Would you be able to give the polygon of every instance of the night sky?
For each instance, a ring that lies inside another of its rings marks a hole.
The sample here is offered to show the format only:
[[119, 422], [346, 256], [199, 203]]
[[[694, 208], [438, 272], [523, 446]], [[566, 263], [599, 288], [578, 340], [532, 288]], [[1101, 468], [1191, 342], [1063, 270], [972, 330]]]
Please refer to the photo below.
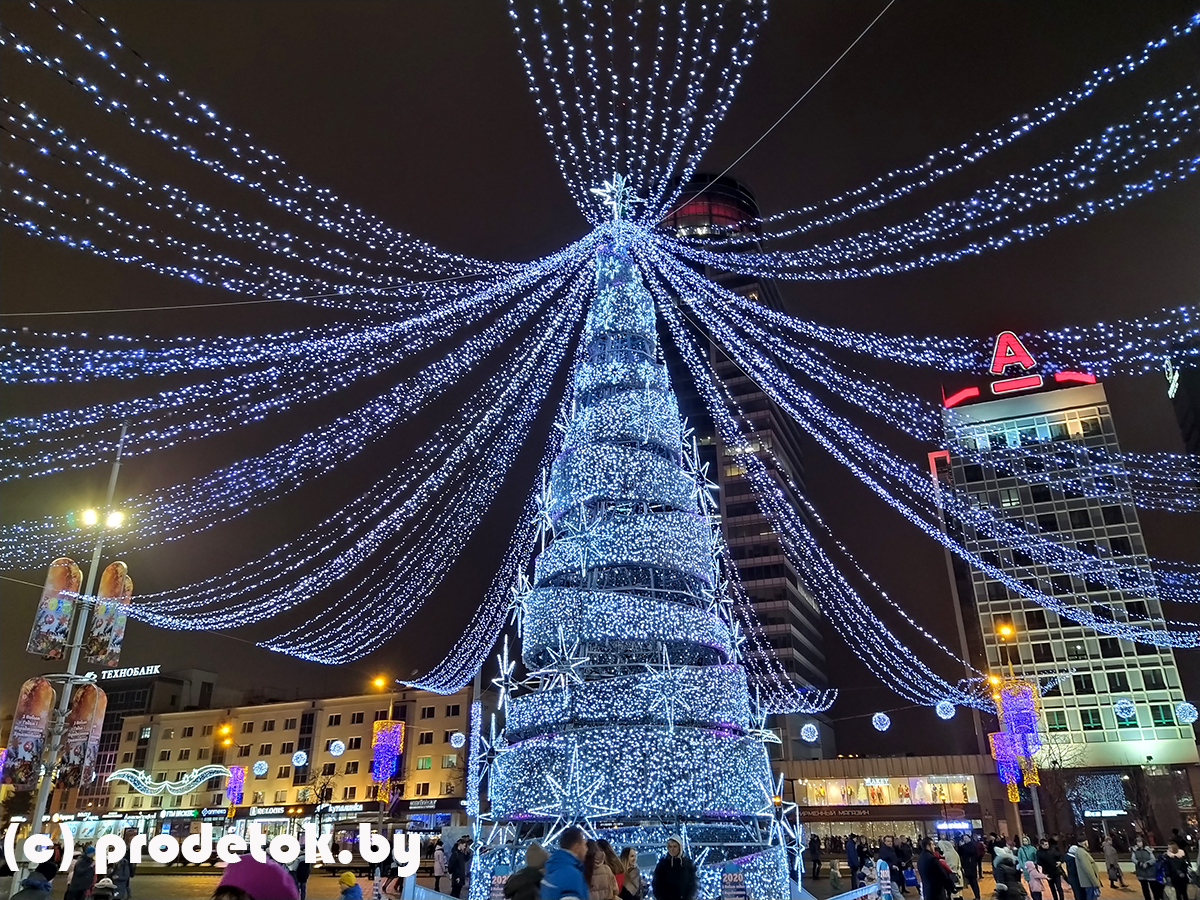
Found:
[[[96, 3], [88, 8], [109, 18], [132, 47], [312, 181], [443, 249], [480, 257], [523, 261], [552, 251], [587, 232], [558, 172], [529, 94], [505, 6], [500, 3], [268, 2]], [[1076, 86], [1095, 68], [1116, 62], [1185, 19], [1195, 6], [1166, 3], [955, 3], [900, 0], [806, 101], [730, 173], [754, 189], [765, 215], [832, 196], [996, 125]], [[1196, 301], [1200, 286], [1200, 186], [1194, 181], [999, 253], [902, 275], [836, 283], [800, 282], [779, 285], [791, 313], [814, 321], [893, 333], [987, 336], [1094, 322]], [[226, 686], [267, 688], [280, 696], [363, 691], [374, 674], [404, 676], [435, 663], [448, 648], [490, 579], [533, 474], [538, 447], [526, 455], [447, 582], [388, 649], [351, 666], [331, 668], [269, 653], [246, 641], [278, 631], [247, 629], [235, 636], [180, 634], [131, 623], [121, 664], [212, 667]], [[239, 521], [152, 551], [122, 555], [140, 593], [165, 589], [248, 560], [316, 522], [397, 462], [437, 424], [436, 414], [422, 416], [364, 452], [359, 462]], [[708, 172], [725, 169], [796, 99], [882, 8], [882, 3], [776, 2], [742, 86], [704, 162]], [[810, 445], [806, 477], [818, 508], [893, 596], [948, 642], [955, 639], [943, 552]], [[0, 238], [0, 284], [5, 312], [142, 307], [235, 300], [226, 292], [134, 270], [6, 230]], [[343, 395], [223, 436], [130, 461], [122, 471], [119, 497], [185, 480], [289, 439], [385, 389], [388, 379], [374, 379]], [[0, 69], [4, 91], [104, 146], [136, 170], [193, 187], [217, 203], [237, 204], [239, 195], [181, 159], [156, 152], [79, 101], [78, 96], [6, 53]], [[961, 193], [1060, 152], [1200, 72], [1196, 36], [1185, 51], [1141, 74], [946, 187]], [[843, 691], [835, 710], [840, 752], [876, 752], [865, 713], [893, 709], [895, 749], [934, 754], [968, 749], [954, 729], [927, 729], [930, 712], [908, 712], [830, 635], [831, 682]], [[6, 326], [139, 335], [253, 334], [331, 320], [330, 315], [278, 304], [265, 307], [3, 320]], [[1179, 452], [1181, 443], [1161, 376], [1106, 381], [1123, 449]], [[6, 485], [1, 497], [5, 522], [102, 502], [106, 470]], [[45, 666], [22, 650], [39, 590], [2, 581], [0, 706], [7, 717], [19, 683]], [[1142, 518], [1151, 555], [1200, 560], [1200, 516], [1146, 515]], [[121, 395], [110, 386], [6, 390], [5, 415], [73, 406]], [[938, 397], [938, 376], [882, 366], [871, 371], [932, 399]], [[24, 3], [4, 2], [5, 25], [46, 28]], [[930, 448], [872, 428], [918, 465]], [[1193, 652], [1180, 658], [1190, 700], [1200, 696]], [[40, 584], [44, 572], [4, 573]], [[1168, 609], [1168, 617], [1193, 619], [1192, 610]]]

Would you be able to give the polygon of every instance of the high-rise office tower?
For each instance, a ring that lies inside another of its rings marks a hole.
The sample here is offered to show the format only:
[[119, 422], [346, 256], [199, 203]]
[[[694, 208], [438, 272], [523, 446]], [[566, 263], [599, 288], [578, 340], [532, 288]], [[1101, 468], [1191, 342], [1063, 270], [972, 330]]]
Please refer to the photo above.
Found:
[[[719, 485], [722, 528], [745, 589], [777, 659], [797, 685], [821, 689], [828, 687], [820, 615], [815, 599], [806, 591], [801, 577], [785, 555], [778, 535], [758, 508], [746, 472], [731, 459], [697, 397], [684, 392], [679, 396], [681, 410], [696, 430]], [[804, 510], [795, 494], [805, 490], [800, 431], [794, 422], [744, 373], [713, 344], [708, 345], [712, 366], [755, 428], [755, 449], [798, 510]], [[757, 233], [758, 206], [752, 191], [731, 178], [699, 174], [685, 186], [676, 209], [665, 219], [663, 225], [681, 236], [698, 237]], [[818, 758], [834, 754], [833, 734], [824, 716], [777, 716], [773, 722], [783, 741], [777, 748], [784, 759]], [[702, 274], [723, 286], [780, 311], [784, 310], [775, 284], [768, 280], [705, 269]], [[821, 738], [814, 744], [800, 739], [800, 727], [811, 720], [819, 726]], [[679, 377], [674, 382], [682, 388], [691, 380]]]
[[1195, 466], [1200, 467], [1200, 368], [1195, 357], [1187, 354], [1194, 354], [1200, 347], [1200, 339], [1194, 339], [1173, 348], [1174, 352], [1165, 360], [1164, 368], [1167, 384], [1167, 395], [1173, 406], [1186, 452], [1198, 456]]
[[1015, 336], [1007, 333], [998, 339], [991, 374], [999, 380], [954, 391], [945, 399], [944, 426], [948, 449], [930, 453], [931, 472], [936, 481], [999, 511], [1011, 521], [1098, 560], [1116, 560], [1136, 575], [1120, 590], [1098, 576], [1099, 564], [1077, 565], [1067, 572], [1037, 563], [1027, 551], [948, 519], [945, 527], [972, 552], [1013, 578], [1071, 605], [1119, 623], [1117, 634], [1098, 633], [1014, 594], [1004, 583], [953, 558], [953, 582], [965, 655], [981, 671], [1036, 680], [1062, 679], [1043, 695], [1042, 736], [1072, 768], [1184, 764], [1198, 760], [1193, 728], [1177, 720], [1176, 706], [1185, 699], [1172, 650], [1120, 637], [1151, 626], [1137, 622], [1162, 618], [1133, 495], [1118, 459], [1119, 443], [1104, 387], [1084, 372], [1043, 372]]

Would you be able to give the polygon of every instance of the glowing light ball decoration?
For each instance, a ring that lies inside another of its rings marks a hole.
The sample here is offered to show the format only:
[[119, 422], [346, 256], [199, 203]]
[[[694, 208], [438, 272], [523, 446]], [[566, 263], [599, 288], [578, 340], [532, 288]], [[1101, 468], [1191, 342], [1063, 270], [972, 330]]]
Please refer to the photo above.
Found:
[[810, 722], [803, 725], [800, 731], [800, 735], [803, 740], [810, 743], [815, 743], [819, 737], [819, 729], [815, 724]]
[[257, 777], [262, 777], [266, 775], [269, 768], [268, 761], [260, 759], [254, 763], [252, 770], [254, 775]]
[[1136, 714], [1136, 707], [1132, 700], [1128, 698], [1120, 698], [1114, 702], [1113, 707], [1114, 712], [1117, 717], [1122, 720], [1131, 720], [1135, 718]]
[[402, 721], [384, 719], [374, 722], [372, 742], [372, 780], [380, 784], [388, 782], [397, 775], [404, 743], [404, 725]]
[[883, 732], [888, 730], [891, 725], [891, 720], [889, 716], [882, 712], [877, 712], [872, 717], [871, 722], [873, 727], [878, 731]]
[[[631, 201], [618, 177], [605, 191], [616, 218], [596, 259], [596, 292], [587, 316], [560, 455], [552, 463], [540, 504], [541, 542], [531, 582], [518, 590], [520, 652], [528, 677], [518, 682], [506, 657], [501, 661], [499, 726], [487, 741], [489, 813], [498, 827], [551, 843], [564, 828], [575, 824], [617, 846], [637, 846], [661, 856], [670, 831], [681, 832], [698, 869], [698, 896], [718, 897], [722, 865], [737, 860], [751, 897], [788, 896], [788, 852], [799, 838], [784, 805], [763, 801], [777, 795], [761, 727], [755, 723], [737, 637], [722, 612], [720, 552], [704, 473], [690, 437], [685, 439], [677, 403], [659, 347], [655, 305], [624, 242], [623, 212]], [[471, 900], [486, 900], [495, 867], [518, 859], [524, 846], [513, 842], [475, 854], [471, 884]], [[803, 737], [816, 739], [816, 725], [808, 724]]]
[[247, 772], [246, 766], [232, 766], [229, 770], [226, 792], [226, 796], [231, 805], [241, 805], [244, 795], [244, 784]]
[[938, 717], [943, 720], [948, 720], [953, 718], [956, 713], [956, 708], [953, 702], [946, 700], [942, 700], [937, 703], [935, 707], [935, 711]]
[[345, 752], [346, 746], [344, 742], [340, 740], [335, 740], [330, 743], [328, 750], [329, 754], [334, 757], [340, 757]]
[[291, 757], [292, 764], [298, 768], [306, 766], [308, 763], [308, 755], [306, 751], [302, 750], [296, 750]]
[[1183, 724], [1188, 725], [1195, 723], [1200, 716], [1196, 706], [1190, 702], [1185, 701], [1178, 704], [1175, 708], [1175, 714], [1178, 721]]
[[457, 731], [451, 734], [450, 743], [453, 749], [460, 749], [464, 747], [466, 743], [466, 735]]

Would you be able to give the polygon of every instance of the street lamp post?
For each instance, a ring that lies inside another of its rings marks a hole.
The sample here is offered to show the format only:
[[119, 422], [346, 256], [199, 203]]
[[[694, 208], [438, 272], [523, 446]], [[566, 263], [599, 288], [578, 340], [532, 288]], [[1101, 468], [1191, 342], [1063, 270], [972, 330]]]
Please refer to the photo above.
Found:
[[[77, 673], [89, 612], [94, 602], [94, 595], [106, 530], [121, 526], [124, 516], [112, 507], [120, 466], [127, 425], [122, 423], [102, 514], [95, 515], [88, 511], [84, 516], [85, 524], [100, 526], [97, 536], [85, 589], [73, 607], [74, 626], [71, 638], [66, 672], [61, 676], [62, 684], [57, 706], [53, 714], [46, 747], [42, 758], [43, 772], [39, 785], [31, 819], [31, 834], [39, 832], [46, 813], [53, 776], [65, 729], [66, 716], [70, 706], [71, 690], [74, 685], [89, 679], [79, 677]], [[12, 895], [18, 890], [21, 882], [29, 874], [30, 864], [26, 860], [12, 879]]]

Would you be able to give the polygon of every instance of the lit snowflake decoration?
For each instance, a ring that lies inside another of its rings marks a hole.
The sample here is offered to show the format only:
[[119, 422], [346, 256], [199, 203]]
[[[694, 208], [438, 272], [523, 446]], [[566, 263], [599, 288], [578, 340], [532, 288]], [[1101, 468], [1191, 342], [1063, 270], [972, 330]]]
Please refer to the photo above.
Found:
[[507, 635], [501, 652], [497, 659], [499, 666], [499, 677], [492, 679], [492, 683], [499, 689], [499, 707], [503, 710], [509, 696], [519, 685], [512, 676], [516, 665], [515, 660], [510, 660], [509, 653], [508, 640]]
[[466, 745], [466, 736], [461, 732], [455, 731], [450, 738], [450, 743], [453, 749], [460, 749]]
[[762, 787], [767, 802], [757, 812], [757, 816], [770, 817], [769, 843], [784, 846], [790, 841], [795, 841], [797, 834], [788, 816], [796, 811], [798, 805], [782, 800], [784, 776], [781, 772], [774, 783], [769, 782]]
[[299, 768], [307, 765], [308, 761], [308, 755], [306, 751], [302, 750], [297, 750], [292, 756], [291, 758], [293, 765]]
[[531, 813], [555, 817], [543, 841], [543, 845], [550, 845], [568, 826], [577, 825], [588, 834], [595, 837], [595, 819], [614, 813], [619, 810], [594, 803], [593, 799], [605, 780], [602, 775], [585, 785], [582, 780], [578, 757], [578, 747], [573, 750], [566, 780], [562, 784], [548, 773], [544, 776], [556, 797], [553, 803], [530, 809]]
[[589, 657], [578, 655], [579, 645], [577, 640], [568, 648], [563, 626], [559, 626], [558, 632], [559, 644], [558, 648], [547, 648], [551, 658], [544, 666], [530, 673], [530, 678], [539, 680], [542, 688], [547, 689], [559, 686], [565, 689], [574, 684], [583, 684], [584, 679], [578, 670], [589, 661]]
[[664, 711], [669, 731], [673, 733], [676, 716], [681, 712], [690, 712], [690, 707], [685, 696], [686, 688], [675, 674], [676, 670], [672, 668], [667, 648], [664, 644], [661, 650], [662, 659], [657, 669], [650, 667], [653, 676], [649, 682], [638, 686], [635, 690], [639, 693], [649, 695], [651, 712]]
[[252, 770], [254, 775], [260, 777], [264, 776], [267, 774], [269, 767], [267, 761], [260, 759], [254, 763]]
[[956, 713], [956, 708], [953, 702], [946, 700], [940, 700], [935, 707], [935, 711], [938, 717], [943, 720], [948, 720], [953, 718]]
[[1189, 702], [1185, 701], [1178, 704], [1175, 708], [1175, 714], [1178, 721], [1183, 724], [1190, 725], [1197, 721], [1200, 716], [1196, 706]]
[[344, 742], [340, 740], [335, 740], [330, 743], [328, 750], [331, 756], [339, 757], [346, 751], [346, 746]]
[[1120, 698], [1114, 702], [1113, 707], [1114, 712], [1119, 719], [1124, 720], [1129, 720], [1135, 718], [1136, 712], [1136, 707], [1132, 700], [1128, 698]]
[[883, 732], [889, 729], [891, 725], [891, 719], [886, 713], [878, 712], [872, 716], [871, 723], [876, 730]]
[[819, 728], [813, 723], [810, 722], [803, 725], [800, 730], [800, 735], [803, 740], [809, 743], [815, 743], [819, 737]]

